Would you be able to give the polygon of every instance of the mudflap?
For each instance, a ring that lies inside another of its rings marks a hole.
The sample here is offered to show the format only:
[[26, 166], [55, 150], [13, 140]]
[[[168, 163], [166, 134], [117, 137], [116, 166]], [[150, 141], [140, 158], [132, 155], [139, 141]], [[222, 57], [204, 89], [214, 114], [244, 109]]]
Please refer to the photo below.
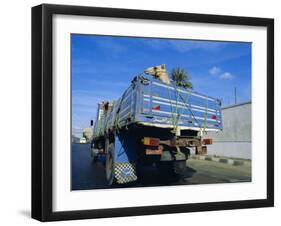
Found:
[[138, 141], [138, 137], [133, 133], [129, 130], [124, 129], [120, 131], [119, 132], [119, 133], [114, 136], [115, 151], [114, 174], [116, 180], [115, 180], [117, 184], [123, 184], [132, 182], [137, 180], [136, 163], [137, 159]]
[[114, 164], [114, 171], [117, 185], [118, 184], [123, 184], [135, 181], [137, 180], [136, 168], [136, 164], [135, 163], [121, 162]]

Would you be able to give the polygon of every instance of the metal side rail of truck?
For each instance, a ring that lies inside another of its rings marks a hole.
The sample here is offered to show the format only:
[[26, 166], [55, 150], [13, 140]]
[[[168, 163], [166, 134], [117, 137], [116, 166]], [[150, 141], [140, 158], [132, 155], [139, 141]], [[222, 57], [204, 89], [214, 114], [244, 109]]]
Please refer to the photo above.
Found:
[[105, 163], [106, 178], [109, 185], [114, 183], [123, 184], [137, 180], [139, 175], [140, 170], [143, 166], [155, 164], [158, 167], [159, 173], [165, 177], [181, 178], [186, 169], [186, 161], [190, 154], [190, 149], [193, 148], [196, 154], [207, 154], [207, 145], [212, 144], [212, 139], [200, 139], [203, 133], [209, 131], [217, 131], [222, 130], [221, 101], [196, 92], [190, 89], [183, 88], [175, 85], [173, 81], [169, 85], [149, 75], [139, 75], [134, 78], [128, 88], [117, 101], [109, 102], [103, 102], [98, 104], [97, 115], [93, 131], [94, 136], [91, 144], [92, 152], [92, 156], [95, 160], [100, 155], [104, 155], [106, 160]]

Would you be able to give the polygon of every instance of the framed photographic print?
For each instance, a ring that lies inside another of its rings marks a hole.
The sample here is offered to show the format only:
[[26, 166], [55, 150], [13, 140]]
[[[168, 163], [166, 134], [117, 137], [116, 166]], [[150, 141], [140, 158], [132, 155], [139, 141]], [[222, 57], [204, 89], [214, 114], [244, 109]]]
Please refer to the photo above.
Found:
[[41, 221], [46, 221], [127, 216], [247, 208], [274, 206], [274, 19], [152, 11], [43, 4], [32, 8], [32, 217]]

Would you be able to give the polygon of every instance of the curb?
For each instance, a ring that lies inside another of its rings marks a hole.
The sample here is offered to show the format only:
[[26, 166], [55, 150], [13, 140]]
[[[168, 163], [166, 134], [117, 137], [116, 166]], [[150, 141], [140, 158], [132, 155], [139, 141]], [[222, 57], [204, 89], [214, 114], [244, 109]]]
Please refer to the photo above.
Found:
[[204, 155], [190, 155], [190, 158], [193, 159], [203, 160], [208, 161], [212, 161], [226, 164], [236, 166], [251, 166], [251, 161], [247, 160], [242, 160], [244, 159], [239, 160], [226, 157], [220, 157]]

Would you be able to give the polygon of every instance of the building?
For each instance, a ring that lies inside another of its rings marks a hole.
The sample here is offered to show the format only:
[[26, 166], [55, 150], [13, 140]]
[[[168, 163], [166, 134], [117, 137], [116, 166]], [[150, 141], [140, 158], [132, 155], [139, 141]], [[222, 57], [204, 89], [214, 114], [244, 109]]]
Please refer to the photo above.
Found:
[[72, 136], [72, 143], [79, 143], [80, 141], [81, 140], [73, 135]]
[[93, 128], [89, 127], [91, 128], [84, 128], [83, 131], [83, 136], [88, 140], [86, 141], [90, 141], [92, 139], [93, 133]]
[[213, 138], [213, 144], [208, 146], [208, 154], [221, 156], [234, 157], [246, 159], [251, 159], [252, 152], [251, 137], [251, 102], [244, 102], [237, 104], [233, 105], [222, 108], [222, 115], [223, 131], [217, 132], [209, 132], [204, 135], [205, 138]]

